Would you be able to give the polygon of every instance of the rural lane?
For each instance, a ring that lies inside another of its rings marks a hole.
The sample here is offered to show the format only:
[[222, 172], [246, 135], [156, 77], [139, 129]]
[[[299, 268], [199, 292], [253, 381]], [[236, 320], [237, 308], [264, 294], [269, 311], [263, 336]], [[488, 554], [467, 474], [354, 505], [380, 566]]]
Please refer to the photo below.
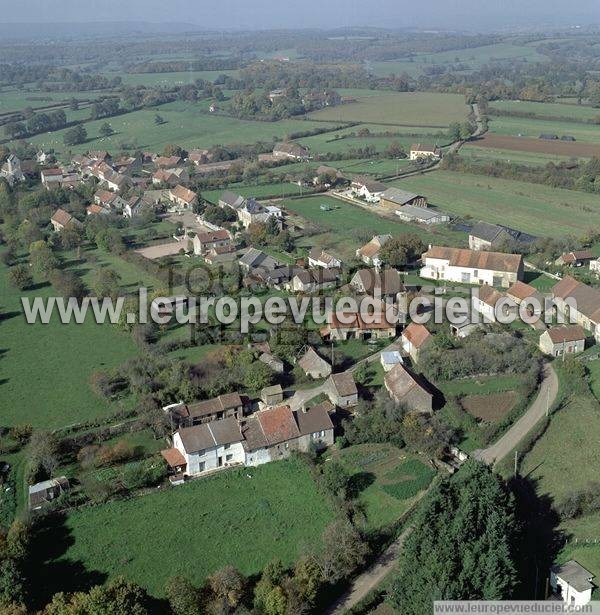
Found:
[[475, 458], [489, 465], [494, 465], [508, 455], [526, 436], [540, 419], [546, 414], [547, 408], [552, 406], [558, 394], [558, 379], [555, 371], [550, 364], [545, 364], [544, 369], [544, 376], [537, 397], [525, 413], [501, 438], [488, 448], [476, 451], [472, 454]]

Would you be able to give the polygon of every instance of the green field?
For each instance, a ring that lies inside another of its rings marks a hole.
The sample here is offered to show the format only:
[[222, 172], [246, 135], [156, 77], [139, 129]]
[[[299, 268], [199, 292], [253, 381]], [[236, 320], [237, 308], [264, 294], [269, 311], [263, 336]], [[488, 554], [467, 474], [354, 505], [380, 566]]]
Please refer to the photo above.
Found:
[[367, 520], [366, 529], [378, 529], [388, 526], [398, 520], [409, 508], [421, 491], [427, 487], [436, 473], [418, 458], [389, 444], [365, 444], [348, 447], [334, 454], [334, 458], [341, 463], [353, 475], [354, 479], [367, 485], [360, 493], [359, 500], [364, 507]]
[[[226, 189], [248, 198], [249, 197], [262, 198], [267, 197], [282, 198], [299, 195], [308, 190], [290, 182], [282, 182], [273, 184], [262, 184], [254, 186], [231, 184]], [[214, 190], [202, 192], [202, 197], [212, 203], [217, 203], [224, 190]]]
[[500, 117], [490, 117], [489, 128], [490, 132], [501, 135], [530, 137], [537, 139], [542, 134], [555, 134], [560, 137], [566, 135], [574, 136], [576, 140], [585, 143], [600, 143], [600, 125], [576, 123], [572, 122], [541, 120], [526, 118]]
[[[249, 144], [261, 141], [270, 142], [292, 133], [319, 128], [327, 128], [328, 124], [293, 119], [276, 122], [267, 122], [244, 120], [206, 114], [199, 105], [188, 103], [171, 103], [151, 110], [146, 109], [111, 118], [110, 123], [115, 133], [110, 137], [103, 138], [98, 136], [99, 128], [106, 120], [90, 121], [85, 124], [89, 139], [83, 144], [68, 149], [63, 142], [64, 130], [36, 136], [31, 139], [34, 145], [46, 148], [53, 148], [58, 152], [82, 153], [90, 149], [101, 148], [116, 151], [126, 148], [159, 151], [169, 144], [177, 144], [189, 149], [231, 144]], [[156, 114], [160, 114], [167, 123], [156, 125], [154, 119]]]
[[95, 91], [89, 92], [78, 91], [48, 92], [10, 89], [0, 90], [0, 114], [8, 112], [18, 111], [28, 107], [35, 109], [62, 102], [67, 102], [74, 98], [81, 100], [93, 100], [107, 93]]
[[469, 48], [452, 50], [435, 53], [422, 53], [414, 54], [412, 59], [374, 62], [370, 62], [367, 67], [374, 74], [380, 76], [387, 76], [391, 74], [399, 75], [405, 72], [412, 76], [420, 75], [427, 67], [436, 66], [450, 66], [457, 63], [467, 64], [469, 70], [477, 69], [485, 64], [516, 59], [524, 59], [528, 61], [542, 61], [546, 58], [538, 53], [533, 47], [508, 43], [497, 43], [491, 45]]
[[311, 118], [336, 122], [341, 121], [353, 121], [366, 123], [445, 128], [451, 123], [465, 121], [469, 111], [462, 95], [419, 92], [407, 92], [397, 93], [387, 92], [366, 97], [358, 96], [356, 102], [320, 110], [309, 114]]
[[600, 109], [594, 108], [589, 106], [558, 103], [548, 103], [525, 101], [504, 100], [502, 101], [493, 101], [489, 103], [490, 108], [503, 112], [513, 112], [528, 113], [543, 117], [570, 118], [574, 120], [583, 121], [592, 120], [600, 117]]
[[553, 188], [548, 186], [476, 175], [441, 171], [391, 182], [395, 186], [426, 195], [431, 203], [462, 217], [469, 216], [476, 220], [480, 219], [493, 223], [504, 224], [537, 235], [555, 236], [556, 234], [581, 233], [593, 226], [600, 224], [600, 210], [597, 197], [586, 193]]
[[[64, 565], [103, 577], [123, 575], [147, 588], [153, 595], [163, 595], [165, 581], [175, 575], [182, 575], [198, 586], [209, 574], [231, 563], [245, 574], [257, 574], [272, 558], [280, 558], [288, 566], [307, 548], [318, 548], [322, 531], [333, 518], [333, 511], [317, 490], [308, 470], [302, 461], [290, 460], [267, 464], [261, 467], [227, 471], [218, 475], [197, 480], [182, 486], [125, 501], [117, 501], [101, 506], [81, 509], [69, 515], [63, 528], [57, 530], [67, 535], [60, 545], [69, 545], [66, 551], [57, 556], [40, 570], [44, 578], [57, 580], [52, 569], [61, 570]], [[48, 536], [49, 544], [38, 544], [40, 561], [44, 561], [44, 549], [56, 550], [55, 537], [52, 532]], [[61, 583], [78, 582], [70, 578], [61, 579]]]
[[[56, 317], [48, 324], [27, 324], [23, 315], [20, 300], [21, 294], [7, 284], [7, 268], [2, 263], [0, 270], [0, 403], [2, 409], [2, 426], [29, 423], [40, 429], [57, 428], [99, 417], [115, 411], [118, 407], [98, 398], [89, 388], [90, 375], [95, 371], [117, 366], [136, 353], [133, 341], [110, 324], [98, 325], [88, 318], [84, 324], [61, 324]], [[47, 297], [54, 294], [50, 286], [22, 293], [26, 297]]]
[[508, 163], [530, 166], [543, 166], [551, 162], [567, 161], [571, 157], [560, 156], [549, 154], [524, 152], [520, 151], [502, 149], [486, 148], [467, 144], [460, 148], [460, 156], [476, 163], [488, 163], [494, 161], [500, 161]]

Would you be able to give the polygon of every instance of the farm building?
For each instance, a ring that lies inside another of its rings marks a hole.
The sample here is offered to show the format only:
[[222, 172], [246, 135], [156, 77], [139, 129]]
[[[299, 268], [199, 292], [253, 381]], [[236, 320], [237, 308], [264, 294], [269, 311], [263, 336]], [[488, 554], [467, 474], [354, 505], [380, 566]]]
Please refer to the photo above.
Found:
[[309, 153], [307, 149], [297, 143], [289, 142], [281, 142], [276, 144], [273, 150], [273, 157], [277, 159], [284, 158], [296, 160], [307, 160], [309, 157]]
[[398, 364], [403, 363], [403, 360], [400, 351], [382, 351], [380, 357], [380, 362], [385, 372], [389, 371]]
[[316, 247], [313, 247], [310, 251], [308, 257], [308, 263], [310, 267], [321, 267], [326, 269], [335, 268], [340, 268], [343, 262], [338, 258], [330, 254], [324, 250]]
[[414, 222], [428, 225], [445, 223], [450, 221], [450, 215], [436, 209], [426, 208], [409, 205], [406, 205], [396, 210], [396, 213], [403, 221]]
[[358, 293], [365, 294], [374, 297], [376, 296], [392, 302], [398, 301], [402, 297], [406, 297], [406, 290], [401, 276], [396, 269], [384, 269], [380, 271], [373, 269], [364, 268], [357, 271], [351, 279], [350, 284]]
[[46, 480], [30, 486], [28, 490], [29, 506], [30, 510], [40, 510], [44, 504], [57, 498], [64, 493], [71, 487], [66, 477], [62, 476], [57, 478]]
[[261, 399], [266, 406], [277, 406], [283, 402], [284, 395], [283, 390], [280, 384], [275, 385], [263, 388], [261, 392]]
[[75, 226], [81, 226], [80, 222], [70, 214], [63, 209], [59, 208], [52, 216], [50, 220], [52, 226], [55, 232], [59, 232], [67, 228]]
[[415, 160], [429, 158], [437, 159], [441, 158], [442, 153], [440, 148], [436, 145], [427, 145], [419, 143], [411, 145], [409, 153], [409, 159], [414, 161]]
[[351, 372], [343, 372], [330, 375], [326, 383], [327, 389], [327, 394], [332, 404], [342, 408], [354, 406], [358, 403], [358, 391], [353, 376]]
[[196, 193], [188, 189], [181, 185], [177, 185], [169, 191], [169, 200], [178, 206], [184, 209], [191, 209], [198, 201]]
[[430, 246], [429, 250], [422, 255], [423, 266], [420, 272], [422, 278], [470, 284], [487, 284], [507, 288], [523, 278], [523, 257], [519, 254], [511, 254], [446, 247]]
[[351, 187], [356, 196], [363, 198], [368, 202], [373, 203], [379, 203], [382, 196], [387, 188], [386, 184], [369, 178], [361, 177], [355, 177], [351, 183]]
[[585, 330], [579, 325], [563, 325], [552, 327], [544, 332], [540, 337], [539, 344], [540, 350], [546, 354], [554, 357], [582, 353], [585, 349]]
[[230, 191], [224, 191], [219, 198], [218, 204], [221, 208], [228, 207], [236, 211], [241, 209], [244, 205], [246, 199], [242, 196], [238, 194], [234, 193]]
[[487, 322], [494, 322], [497, 320], [496, 315], [497, 304], [504, 298], [504, 295], [489, 285], [483, 285], [481, 288], [477, 289], [477, 293], [472, 296], [472, 306], [474, 311], [482, 315]]
[[338, 272], [334, 269], [327, 269], [320, 268], [312, 270], [301, 269], [291, 278], [291, 291], [296, 292], [310, 293], [333, 288], [337, 285], [338, 277]]
[[423, 196], [397, 188], [391, 187], [384, 192], [381, 197], [381, 206], [393, 209], [410, 205], [411, 206], [426, 208], [428, 205], [427, 198]]
[[402, 364], [398, 364], [387, 372], [384, 378], [384, 385], [392, 400], [397, 404], [403, 405], [410, 411], [425, 413], [431, 413], [433, 410], [433, 395], [424, 385], [417, 376], [410, 371], [407, 367]]
[[498, 225], [480, 221], [472, 229], [469, 234], [469, 248], [472, 250], [491, 250], [500, 247], [513, 244], [521, 244], [525, 245], [533, 243], [537, 238], [533, 236], [503, 225]]
[[308, 376], [314, 379], [319, 379], [328, 377], [332, 371], [331, 366], [327, 361], [317, 354], [313, 347], [309, 347], [298, 361], [298, 365], [304, 372]]
[[578, 267], [584, 266], [594, 260], [594, 256], [590, 250], [582, 250], [578, 251], [572, 251], [561, 255], [554, 263], [559, 266]]
[[324, 334], [332, 340], [344, 341], [350, 339], [382, 339], [393, 338], [396, 333], [396, 324], [387, 322], [387, 313], [382, 312], [378, 314], [369, 316], [368, 322], [358, 313], [339, 314], [331, 313], [329, 317], [328, 326], [323, 330]]
[[567, 276], [552, 288], [552, 296], [558, 310], [566, 319], [570, 319], [570, 322], [575, 322], [594, 335], [596, 341], [600, 342], [600, 291], [584, 284], [571, 277]]
[[226, 229], [221, 229], [219, 230], [206, 232], [197, 234], [193, 238], [194, 253], [197, 255], [204, 255], [211, 250], [217, 248], [227, 247], [231, 246], [232, 242], [230, 234]]
[[433, 336], [431, 334], [423, 324], [412, 322], [403, 330], [401, 337], [402, 347], [405, 352], [410, 356], [414, 363], [418, 363], [420, 353], [425, 346], [429, 343]]
[[200, 401], [192, 404], [186, 404], [182, 403], [172, 404], [163, 408], [164, 412], [171, 418], [174, 423], [178, 425], [189, 426], [200, 424], [224, 418], [234, 418], [241, 419], [244, 415], [247, 404], [247, 400], [242, 399], [239, 393], [229, 393], [207, 400]]

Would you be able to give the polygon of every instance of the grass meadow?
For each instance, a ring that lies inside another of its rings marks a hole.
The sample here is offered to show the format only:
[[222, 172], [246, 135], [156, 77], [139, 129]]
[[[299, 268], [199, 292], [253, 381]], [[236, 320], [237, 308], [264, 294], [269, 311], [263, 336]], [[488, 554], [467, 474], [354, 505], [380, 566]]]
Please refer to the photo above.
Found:
[[600, 209], [595, 195], [523, 182], [470, 174], [436, 171], [431, 173], [395, 181], [391, 183], [404, 189], [423, 194], [435, 205], [458, 216], [484, 220], [488, 222], [504, 224], [537, 235], [554, 236], [559, 228], [562, 234], [580, 234], [594, 226], [600, 225]]
[[512, 112], [527, 113], [543, 117], [563, 118], [567, 117], [577, 121], [581, 121], [594, 120], [600, 116], [600, 109], [589, 106], [571, 104], [567, 105], [559, 102], [554, 103], [550, 103], [514, 100], [504, 100], [500, 101], [493, 101], [489, 103], [490, 108], [503, 112]]
[[324, 109], [309, 114], [309, 118], [335, 122], [351, 121], [365, 123], [412, 126], [445, 128], [452, 122], [466, 121], [469, 110], [463, 96], [455, 94], [416, 92], [387, 92], [365, 97], [358, 95], [357, 102]]
[[[600, 125], [578, 123], [558, 120], [542, 120], [527, 118], [501, 117], [490, 117], [489, 128], [490, 132], [501, 135], [530, 137], [537, 139], [542, 134], [557, 134], [559, 137], [567, 135], [573, 136], [579, 142], [596, 144], [600, 142]], [[567, 110], [571, 108], [566, 106]]]
[[[116, 501], [100, 506], [80, 509], [70, 514], [61, 527], [48, 530], [36, 543], [42, 563], [51, 551], [54, 555], [38, 572], [46, 579], [58, 578], [54, 573], [66, 569], [79, 572], [60, 582], [76, 582], [84, 576], [96, 581], [123, 575], [147, 588], [154, 596], [162, 596], [167, 578], [181, 574], [198, 586], [209, 574], [231, 563], [246, 575], [257, 574], [272, 558], [279, 558], [288, 566], [305, 550], [319, 547], [321, 533], [335, 514], [325, 497], [318, 492], [307, 467], [299, 460], [291, 459], [254, 468], [230, 470], [177, 487], [124, 501]], [[56, 553], [56, 535], [62, 533], [64, 537], [60, 544], [68, 547], [63, 553]]]

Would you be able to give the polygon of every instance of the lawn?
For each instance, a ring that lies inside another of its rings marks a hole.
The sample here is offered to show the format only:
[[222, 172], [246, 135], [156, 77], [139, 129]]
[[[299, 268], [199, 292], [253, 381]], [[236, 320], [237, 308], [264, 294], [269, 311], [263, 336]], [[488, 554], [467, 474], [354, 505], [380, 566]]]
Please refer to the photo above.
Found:
[[[116, 134], [109, 137], [99, 137], [99, 128], [106, 120], [91, 121], [84, 123], [89, 137], [85, 143], [69, 148], [63, 144], [64, 130], [39, 135], [30, 139], [34, 144], [47, 149], [53, 147], [58, 153], [83, 153], [90, 149], [101, 148], [116, 151], [123, 149], [161, 151], [166, 145], [174, 143], [186, 148], [207, 148], [219, 144], [250, 144], [260, 141], [271, 142], [292, 133], [319, 128], [327, 128], [328, 124], [295, 119], [267, 122], [245, 120], [206, 114], [200, 104], [177, 102], [150, 109], [145, 109], [110, 118], [110, 123]], [[154, 120], [157, 113], [165, 120], [164, 124], [156, 125]]]
[[[0, 277], [0, 404], [2, 411], [2, 425], [29, 423], [40, 429], [57, 428], [103, 416], [116, 410], [118, 406], [97, 397], [89, 387], [90, 376], [95, 371], [118, 366], [136, 353], [135, 345], [128, 335], [119, 331], [112, 325], [98, 325], [88, 318], [84, 324], [61, 324], [56, 317], [48, 324], [27, 324], [23, 316], [20, 299], [22, 294], [7, 284], [7, 266], [0, 264]], [[31, 300], [36, 296], [47, 298], [54, 293], [49, 286], [22, 293]]]
[[344, 465], [353, 476], [353, 481], [360, 491], [359, 500], [365, 508], [367, 530], [374, 530], [386, 527], [398, 520], [409, 508], [419, 493], [427, 487], [435, 475], [434, 471], [417, 457], [390, 444], [366, 444], [352, 446], [333, 453], [332, 457]]
[[[245, 574], [257, 574], [272, 558], [280, 558], [288, 566], [307, 548], [318, 548], [322, 531], [334, 516], [333, 510], [317, 489], [306, 466], [300, 460], [287, 460], [258, 467], [227, 471], [214, 476], [196, 480], [185, 485], [125, 501], [117, 501], [101, 506], [81, 509], [69, 515], [62, 530], [68, 548], [40, 571], [47, 580], [57, 578], [53, 571], [59, 571], [67, 567], [101, 579], [123, 575], [147, 588], [154, 595], [163, 596], [165, 581], [175, 575], [183, 575], [197, 586], [216, 569], [232, 564]], [[37, 544], [43, 561], [45, 549], [55, 549], [53, 532], [48, 532], [49, 545]]]
[[310, 118], [337, 122], [342, 121], [351, 121], [378, 124], [445, 128], [452, 122], [466, 121], [469, 111], [463, 96], [455, 94], [416, 92], [386, 92], [378, 95], [365, 97], [359, 94], [357, 98], [357, 102], [324, 109], [309, 114]]
[[542, 185], [478, 175], [443, 171], [437, 171], [428, 174], [394, 181], [392, 184], [404, 189], [424, 194], [433, 205], [462, 217], [471, 216], [475, 221], [480, 219], [493, 223], [505, 224], [523, 231], [538, 235], [556, 236], [557, 232], [563, 235], [570, 233], [580, 234], [591, 227], [600, 225], [600, 210], [597, 197], [586, 193], [554, 188]]

